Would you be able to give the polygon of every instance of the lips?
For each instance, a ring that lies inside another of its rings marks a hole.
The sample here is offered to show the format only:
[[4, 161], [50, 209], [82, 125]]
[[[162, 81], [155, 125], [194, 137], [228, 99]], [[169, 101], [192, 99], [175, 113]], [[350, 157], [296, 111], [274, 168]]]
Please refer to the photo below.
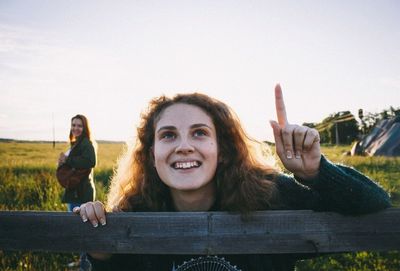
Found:
[[191, 161], [178, 161], [171, 164], [171, 168], [172, 167], [175, 169], [187, 169], [196, 168], [200, 167], [202, 163], [199, 161], [193, 160]]

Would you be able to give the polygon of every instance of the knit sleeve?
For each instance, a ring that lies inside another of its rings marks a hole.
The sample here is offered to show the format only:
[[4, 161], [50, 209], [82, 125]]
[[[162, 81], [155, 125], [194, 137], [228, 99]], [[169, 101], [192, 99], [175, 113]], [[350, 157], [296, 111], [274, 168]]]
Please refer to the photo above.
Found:
[[277, 182], [282, 201], [287, 208], [298, 209], [310, 209], [318, 211], [333, 211], [345, 214], [363, 214], [378, 211], [391, 206], [390, 202], [389, 195], [376, 183], [364, 175], [352, 168], [342, 165], [337, 165], [332, 163], [322, 156], [321, 163], [318, 176], [312, 180], [303, 180], [297, 177], [296, 178], [286, 175], [279, 176]]

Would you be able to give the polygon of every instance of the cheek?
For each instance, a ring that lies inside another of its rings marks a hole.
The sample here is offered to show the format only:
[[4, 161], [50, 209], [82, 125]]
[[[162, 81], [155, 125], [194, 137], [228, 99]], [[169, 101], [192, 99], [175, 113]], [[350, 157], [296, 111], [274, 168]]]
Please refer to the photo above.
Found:
[[159, 145], [155, 145], [153, 150], [151, 154], [153, 159], [154, 163], [155, 166], [159, 165], [166, 160], [166, 149]]
[[168, 180], [169, 164], [168, 166], [167, 159], [168, 155], [167, 154], [164, 148], [163, 148], [159, 146], [157, 148], [155, 145], [154, 149], [151, 154], [153, 161], [153, 165], [156, 172], [162, 182], [166, 184], [164, 180]]
[[217, 161], [218, 157], [218, 151], [217, 144], [215, 142], [211, 142], [207, 147], [207, 152], [210, 158], [216, 161]]

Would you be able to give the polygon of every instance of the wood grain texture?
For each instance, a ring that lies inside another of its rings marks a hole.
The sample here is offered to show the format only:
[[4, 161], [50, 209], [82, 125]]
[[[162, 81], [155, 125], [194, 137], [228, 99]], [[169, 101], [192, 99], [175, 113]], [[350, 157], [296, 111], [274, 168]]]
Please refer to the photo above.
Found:
[[107, 214], [107, 225], [95, 228], [88, 223], [83, 223], [78, 215], [62, 212], [34, 212], [4, 211], [0, 212], [0, 250], [19, 250], [65, 252], [93, 251], [115, 253], [163, 254], [248, 254], [261, 253], [272, 254], [295, 253], [319, 253], [361, 251], [387, 251], [400, 249], [400, 209], [392, 208], [378, 213], [360, 216], [345, 216], [334, 213], [304, 210], [298, 211], [270, 211], [256, 212], [247, 217], [220, 212], [129, 213]]

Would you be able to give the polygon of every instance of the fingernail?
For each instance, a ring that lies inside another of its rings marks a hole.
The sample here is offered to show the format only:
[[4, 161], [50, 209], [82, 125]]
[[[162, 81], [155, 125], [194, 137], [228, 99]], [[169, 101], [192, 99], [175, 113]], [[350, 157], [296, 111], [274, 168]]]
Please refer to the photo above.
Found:
[[94, 222], [92, 223], [93, 227], [96, 227], [94, 228], [98, 227], [98, 223], [97, 222]]
[[292, 155], [291, 151], [286, 151], [286, 155], [287, 159], [292, 159]]
[[103, 219], [101, 219], [100, 222], [102, 226], [106, 225], [106, 221]]
[[295, 159], [300, 159], [301, 157], [301, 153], [298, 151], [297, 150], [295, 157], [297, 158]]
[[82, 216], [83, 222], [87, 222], [88, 220], [86, 216]]

